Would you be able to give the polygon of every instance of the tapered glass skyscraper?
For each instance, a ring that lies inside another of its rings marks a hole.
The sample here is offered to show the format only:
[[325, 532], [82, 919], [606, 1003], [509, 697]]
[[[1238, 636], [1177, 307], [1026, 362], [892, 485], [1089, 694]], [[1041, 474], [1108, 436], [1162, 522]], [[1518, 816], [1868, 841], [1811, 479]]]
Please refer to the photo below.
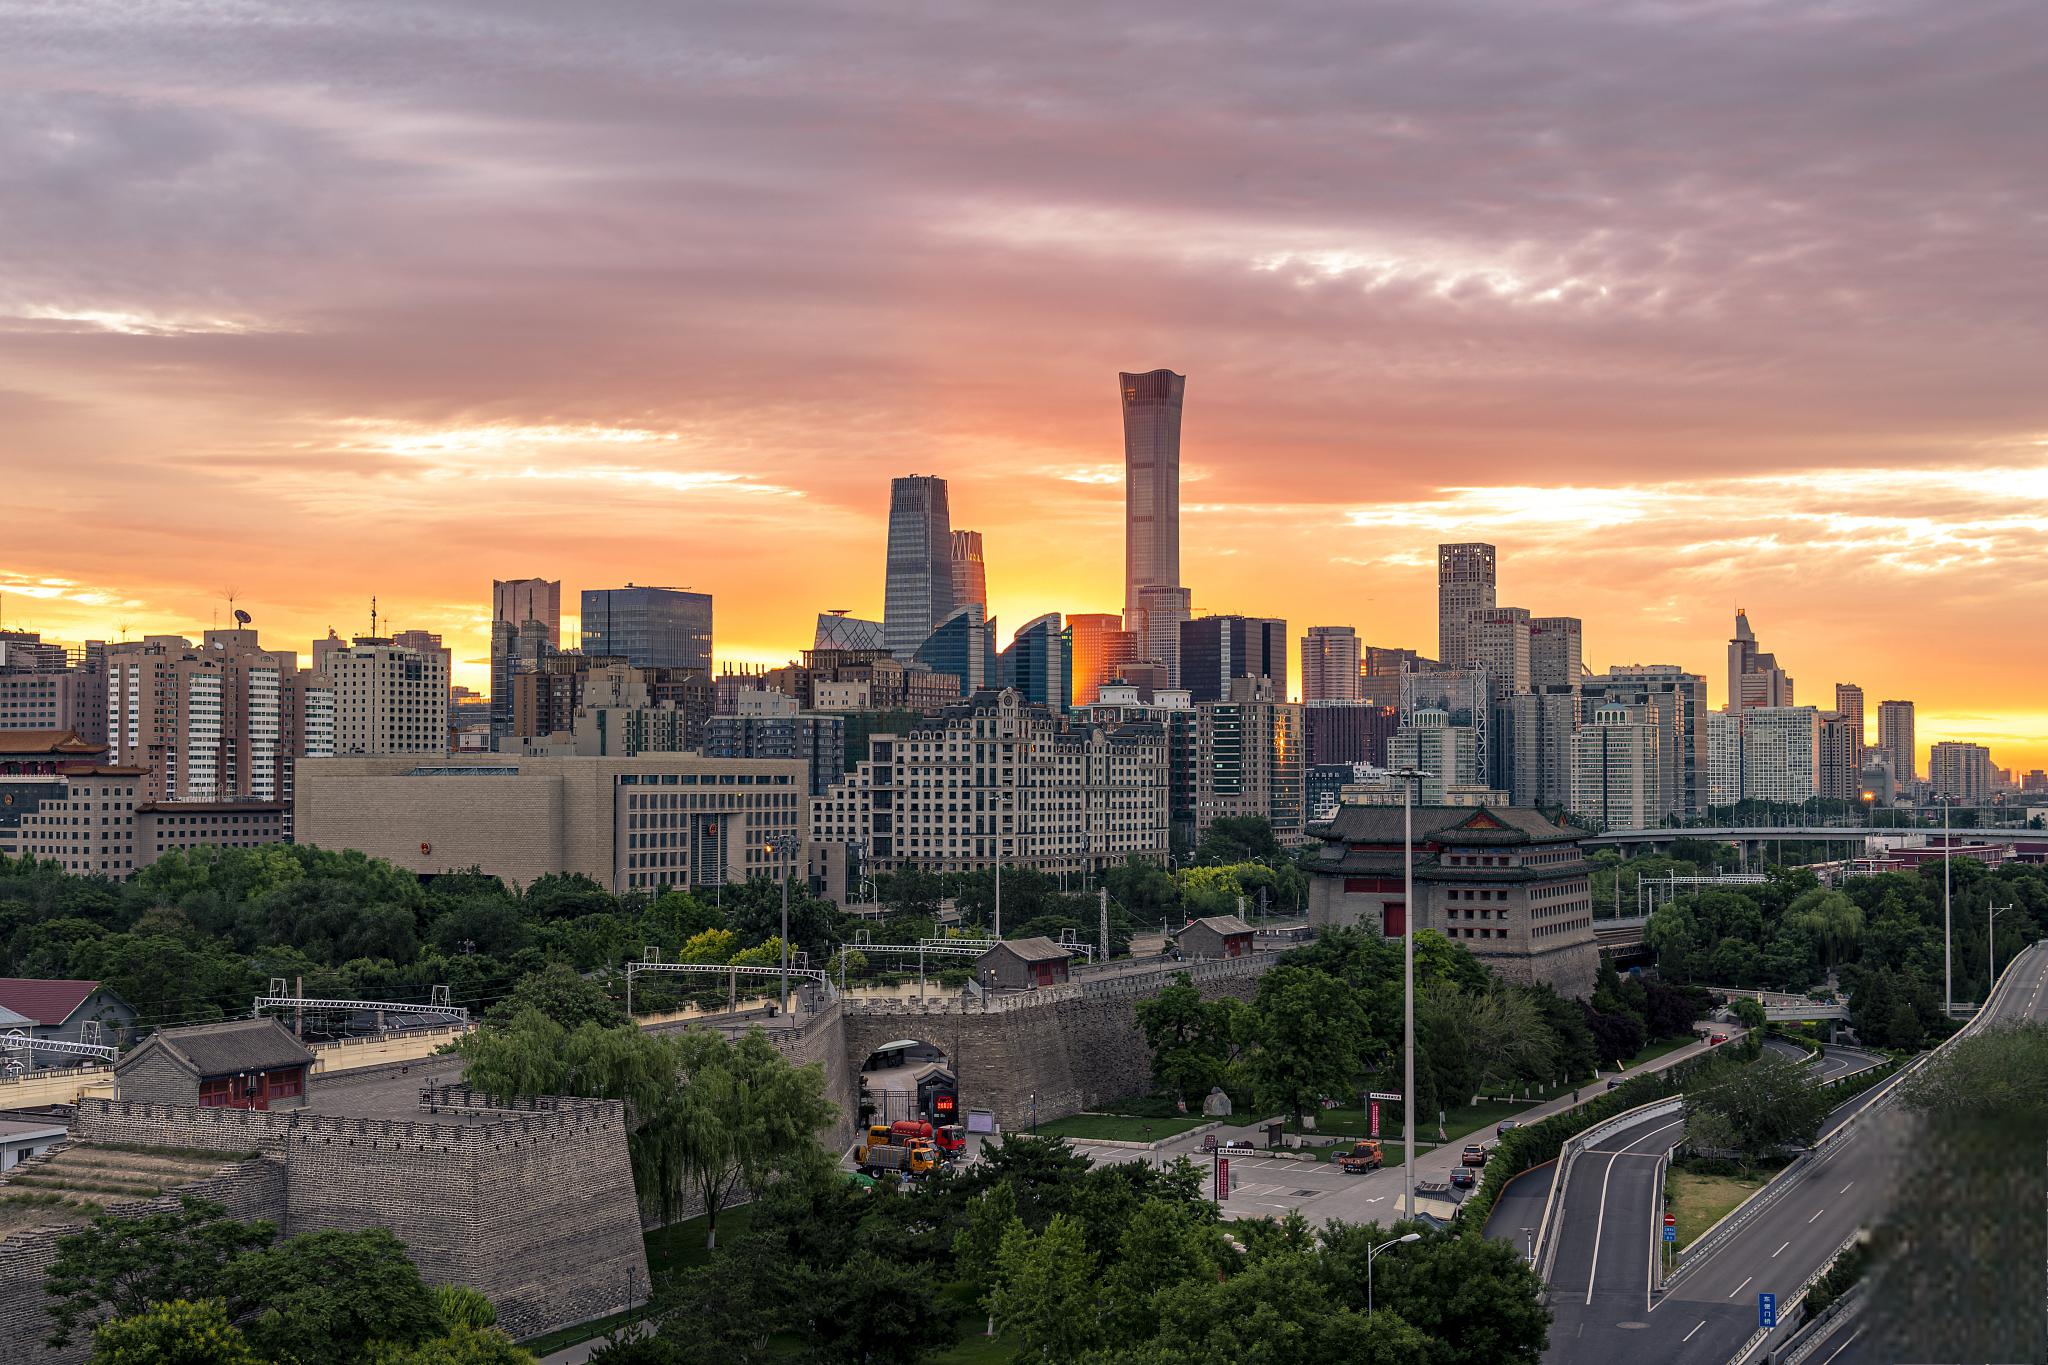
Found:
[[1180, 443], [1185, 377], [1165, 368], [1141, 374], [1122, 373], [1119, 377], [1126, 450], [1126, 579], [1123, 625], [1137, 637], [1138, 655], [1166, 662], [1172, 682], [1179, 682], [1179, 625], [1189, 617], [1188, 595], [1181, 585], [1178, 536]]
[[907, 660], [954, 609], [953, 552], [946, 480], [928, 476], [910, 476], [893, 479], [888, 538], [883, 625], [886, 648]]

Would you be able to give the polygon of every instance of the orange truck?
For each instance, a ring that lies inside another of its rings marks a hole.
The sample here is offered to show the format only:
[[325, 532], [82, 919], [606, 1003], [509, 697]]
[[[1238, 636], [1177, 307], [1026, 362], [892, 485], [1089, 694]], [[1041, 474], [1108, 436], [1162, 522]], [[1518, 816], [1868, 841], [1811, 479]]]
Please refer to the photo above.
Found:
[[1341, 1153], [1336, 1157], [1336, 1164], [1343, 1173], [1364, 1173], [1381, 1169], [1385, 1163], [1381, 1144], [1376, 1140], [1359, 1140], [1349, 1152]]
[[937, 1126], [921, 1120], [897, 1120], [889, 1126], [891, 1144], [927, 1142], [932, 1144], [942, 1158], [949, 1160], [956, 1158], [965, 1148], [965, 1129], [958, 1125]]

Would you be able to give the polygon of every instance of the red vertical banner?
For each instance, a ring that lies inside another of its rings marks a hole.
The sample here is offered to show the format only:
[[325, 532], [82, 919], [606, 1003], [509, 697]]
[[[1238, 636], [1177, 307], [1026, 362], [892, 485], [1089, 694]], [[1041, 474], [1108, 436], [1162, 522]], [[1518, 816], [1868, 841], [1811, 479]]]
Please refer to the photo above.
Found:
[[1381, 1128], [1381, 1114], [1379, 1101], [1374, 1100], [1370, 1102], [1370, 1129], [1369, 1136], [1376, 1139], [1380, 1136]]
[[1230, 1158], [1218, 1157], [1216, 1163], [1216, 1197], [1219, 1202], [1230, 1198]]

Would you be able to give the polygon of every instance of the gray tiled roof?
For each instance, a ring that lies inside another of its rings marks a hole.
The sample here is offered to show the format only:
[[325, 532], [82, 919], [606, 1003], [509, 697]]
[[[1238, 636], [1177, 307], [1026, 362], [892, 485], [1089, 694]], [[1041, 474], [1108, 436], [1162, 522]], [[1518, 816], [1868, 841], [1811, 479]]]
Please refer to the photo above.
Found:
[[1071, 956], [1070, 951], [1047, 938], [1041, 936], [1005, 941], [997, 947], [989, 949], [991, 953], [1007, 950], [1022, 961], [1066, 960]]
[[275, 1019], [265, 1017], [160, 1031], [151, 1038], [193, 1067], [201, 1077], [222, 1076], [312, 1063], [314, 1055]]
[[1235, 915], [1223, 915], [1197, 918], [1191, 921], [1182, 932], [1197, 925], [1203, 926], [1223, 936], [1250, 934], [1255, 932], [1251, 926]]
[[[1469, 807], [1419, 806], [1413, 810], [1414, 835], [1418, 842], [1433, 838], [1442, 842], [1510, 844], [1562, 842], [1586, 838], [1586, 831], [1556, 824], [1534, 807], [1498, 806]], [[1328, 840], [1399, 844], [1403, 837], [1403, 812], [1400, 806], [1341, 805], [1331, 820], [1312, 831]]]

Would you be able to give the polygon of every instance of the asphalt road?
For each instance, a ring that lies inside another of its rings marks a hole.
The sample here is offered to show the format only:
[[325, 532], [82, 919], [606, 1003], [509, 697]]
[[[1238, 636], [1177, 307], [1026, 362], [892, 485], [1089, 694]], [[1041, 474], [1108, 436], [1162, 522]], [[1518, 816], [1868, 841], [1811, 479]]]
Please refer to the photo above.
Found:
[[[1553, 1291], [1552, 1362], [1652, 1359], [1672, 1365], [1726, 1365], [1758, 1327], [1758, 1294], [1772, 1292], [1783, 1306], [1838, 1247], [1881, 1215], [1907, 1123], [1872, 1093], [1836, 1111], [1826, 1131], [1832, 1132], [1855, 1110], [1876, 1106], [1826, 1157], [1802, 1170], [1768, 1206], [1646, 1308], [1642, 1296], [1653, 1228], [1634, 1168], [1652, 1165], [1650, 1157], [1621, 1155], [1602, 1197], [1584, 1176], [1607, 1165], [1589, 1153], [1578, 1161], [1563, 1218]], [[2048, 993], [2048, 951], [2037, 947], [2021, 962], [1991, 1011], [1991, 1023], [2039, 1016]], [[1605, 1150], [1629, 1144], [1638, 1152], [1674, 1137], [1645, 1124], [1602, 1145]], [[1787, 1325], [1759, 1348], [1777, 1354], [1787, 1343], [1796, 1314], [1786, 1306], [1780, 1316]], [[1590, 1222], [1601, 1242], [1597, 1278], [1590, 1278], [1585, 1229]], [[1849, 1331], [1842, 1334], [1845, 1351], [1833, 1365], [1850, 1365], [1856, 1354]], [[1603, 1204], [1607, 1233], [1599, 1233]]]
[[1553, 1320], [1548, 1361], [1605, 1361], [1639, 1359], [1647, 1328], [1653, 1260], [1662, 1213], [1655, 1180], [1659, 1159], [1683, 1134], [1683, 1117], [1673, 1114], [1644, 1119], [1581, 1152], [1560, 1195], [1550, 1297]]
[[1517, 1176], [1503, 1187], [1489, 1215], [1485, 1230], [1487, 1236], [1510, 1242], [1527, 1257], [1534, 1229], [1538, 1227], [1552, 1187], [1556, 1164], [1553, 1160]]

